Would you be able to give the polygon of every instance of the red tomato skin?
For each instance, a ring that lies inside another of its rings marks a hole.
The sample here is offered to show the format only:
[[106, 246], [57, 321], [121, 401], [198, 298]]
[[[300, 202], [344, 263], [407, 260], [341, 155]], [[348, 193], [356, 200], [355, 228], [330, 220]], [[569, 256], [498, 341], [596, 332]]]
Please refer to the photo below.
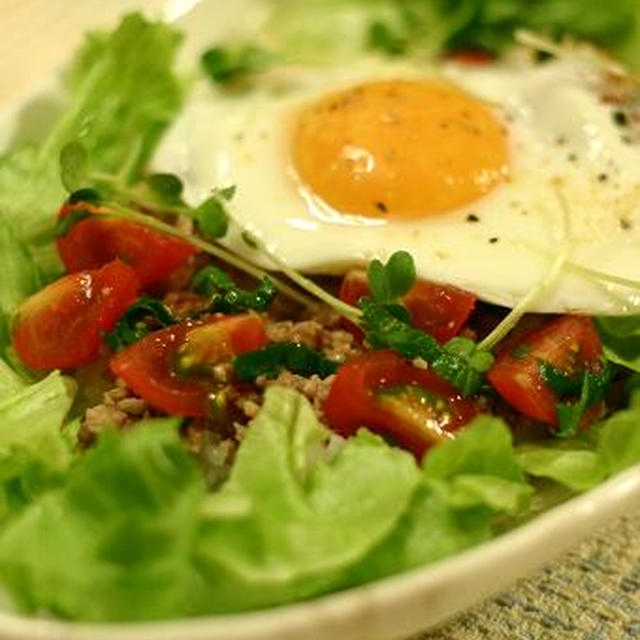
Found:
[[430, 370], [415, 367], [390, 350], [377, 350], [363, 353], [349, 360], [338, 370], [324, 407], [324, 415], [332, 429], [343, 436], [350, 436], [363, 426], [379, 434], [389, 436], [400, 446], [410, 451], [419, 459], [434, 442], [427, 430], [418, 430], [378, 401], [375, 393], [382, 389], [399, 385], [414, 385], [447, 399], [452, 412], [451, 424], [447, 428], [448, 433], [455, 431], [475, 417], [478, 409], [473, 402], [461, 396], [453, 387]]
[[[57, 239], [58, 252], [67, 270], [72, 273], [81, 270], [98, 268], [104, 264], [117, 258], [130, 265], [136, 272], [143, 288], [161, 283], [170, 275], [190, 256], [196, 252], [196, 247], [186, 242], [132, 222], [121, 220], [101, 218], [96, 215], [76, 222], [66, 235]], [[60, 220], [76, 209], [82, 209], [94, 214], [100, 213], [101, 209], [82, 202], [72, 205], [64, 204], [60, 212]]]
[[103, 344], [102, 334], [113, 329], [121, 315], [137, 298], [140, 283], [133, 269], [118, 259], [97, 270], [87, 270], [65, 276], [30, 297], [18, 310], [13, 327], [13, 345], [20, 359], [29, 367], [40, 370], [63, 369], [73, 369], [90, 363], [98, 357]]
[[[446, 342], [457, 335], [466, 323], [475, 306], [476, 300], [475, 296], [458, 288], [441, 285], [422, 280], [418, 280], [402, 300], [411, 314], [411, 321], [413, 326], [429, 334], [442, 344]], [[365, 271], [360, 269], [348, 271], [343, 280], [339, 292], [340, 299], [349, 304], [357, 305], [358, 301], [369, 294], [369, 290]], [[356, 332], [356, 337], [362, 338], [362, 332], [355, 326], [351, 325]]]
[[492, 54], [485, 50], [481, 49], [461, 49], [452, 53], [447, 56], [448, 60], [461, 64], [471, 66], [484, 66], [492, 62], [496, 58]]
[[205, 321], [189, 321], [157, 331], [121, 351], [110, 359], [109, 367], [113, 374], [121, 378], [133, 392], [154, 408], [167, 413], [191, 417], [207, 417], [209, 413], [209, 395], [214, 389], [211, 378], [181, 377], [175, 373], [176, 353], [190, 330], [211, 322], [225, 326], [227, 339], [235, 355], [261, 348], [268, 343], [263, 320], [255, 314], [248, 313], [236, 316], [217, 316]]
[[[525, 416], [554, 427], [558, 424], [555, 406], [557, 399], [541, 376], [539, 361], [544, 361], [570, 374], [587, 370], [595, 371], [599, 368], [602, 351], [601, 341], [592, 320], [586, 316], [563, 315], [547, 321], [524, 332], [515, 343], [511, 339], [498, 353], [495, 361], [487, 375], [488, 380], [505, 401]], [[588, 413], [592, 419], [597, 416], [598, 411]]]

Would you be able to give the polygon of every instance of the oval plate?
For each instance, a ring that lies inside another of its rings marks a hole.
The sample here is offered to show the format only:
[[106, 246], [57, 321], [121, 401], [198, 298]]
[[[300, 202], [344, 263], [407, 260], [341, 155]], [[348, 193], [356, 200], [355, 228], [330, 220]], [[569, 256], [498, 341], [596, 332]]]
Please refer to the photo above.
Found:
[[[26, 618], [9, 613], [0, 613], [0, 639], [5, 640], [278, 640], [303, 637], [307, 640], [388, 640], [402, 637], [427, 628], [499, 591], [560, 554], [617, 517], [640, 508], [640, 466], [615, 477], [594, 490], [551, 510], [525, 525], [490, 542], [428, 567], [308, 602], [280, 607], [256, 613], [141, 624], [81, 624]], [[210, 24], [198, 17], [200, 0], [86, 0], [74, 3], [71, 11], [68, 0], [24, 0], [5, 8], [0, 26], [0, 149], [11, 139], [16, 122], [14, 117], [25, 102], [39, 96], [82, 39], [87, 29], [114, 25], [122, 12], [141, 8], [153, 15], [172, 20], [183, 18], [194, 32], [186, 55], [190, 55], [198, 44], [214, 37]], [[216, 29], [232, 27], [241, 0], [219, 0], [216, 9]]]

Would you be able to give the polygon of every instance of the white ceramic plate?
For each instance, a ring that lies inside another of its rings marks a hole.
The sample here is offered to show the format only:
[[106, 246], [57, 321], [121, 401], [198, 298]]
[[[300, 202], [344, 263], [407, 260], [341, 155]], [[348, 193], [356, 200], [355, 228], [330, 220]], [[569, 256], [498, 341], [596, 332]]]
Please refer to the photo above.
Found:
[[[311, 601], [251, 614], [210, 617], [161, 623], [94, 625], [28, 619], [8, 613], [0, 613], [0, 640], [275, 640], [291, 638], [345, 640], [392, 640], [426, 628], [506, 587], [619, 516], [640, 508], [640, 470], [639, 466], [620, 475], [594, 490], [546, 513], [525, 526], [481, 546], [425, 568]], [[16, 0], [0, 0], [0, 137], [0, 148], [10, 139], [15, 122], [14, 117], [22, 104], [41, 93], [43, 86], [51, 85], [56, 72], [81, 40], [85, 29], [113, 24], [123, 11], [141, 7], [155, 15], [171, 19], [184, 17], [193, 31], [190, 49], [213, 35], [214, 29], [233, 28], [242, 0], [218, 0], [216, 26], [197, 15], [199, 0]]]

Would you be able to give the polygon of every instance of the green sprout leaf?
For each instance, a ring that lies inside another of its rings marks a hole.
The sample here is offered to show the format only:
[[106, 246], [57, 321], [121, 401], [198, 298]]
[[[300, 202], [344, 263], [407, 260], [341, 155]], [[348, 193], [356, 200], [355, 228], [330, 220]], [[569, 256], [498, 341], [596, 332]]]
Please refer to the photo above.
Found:
[[161, 203], [166, 204], [171, 206], [181, 204], [181, 196], [183, 189], [183, 185], [181, 180], [176, 175], [168, 173], [155, 173], [150, 175], [146, 179], [146, 184]]
[[387, 280], [385, 267], [381, 261], [376, 259], [369, 262], [367, 269], [367, 273], [369, 288], [373, 299], [380, 303], [385, 303], [391, 300], [389, 285]]
[[430, 335], [412, 327], [389, 311], [388, 307], [364, 298], [360, 303], [363, 313], [362, 326], [365, 331], [367, 340], [372, 348], [388, 348], [392, 349], [407, 359], [422, 358], [443, 378], [447, 380], [465, 395], [471, 395], [478, 391], [483, 381], [483, 375], [493, 363], [493, 356], [488, 352], [479, 349], [473, 341], [462, 338], [455, 338], [445, 345], [441, 345]]
[[416, 276], [414, 261], [410, 254], [405, 251], [396, 251], [391, 256], [385, 265], [379, 260], [372, 260], [369, 264], [367, 270], [368, 282], [372, 297], [375, 302], [386, 305], [392, 304], [409, 291], [415, 282]]
[[373, 21], [369, 27], [367, 37], [367, 44], [370, 49], [384, 53], [390, 56], [397, 56], [403, 54], [407, 49], [407, 40], [394, 33], [390, 26], [380, 21]]
[[257, 240], [253, 234], [249, 230], [244, 230], [241, 235], [243, 242], [249, 247], [255, 250], [259, 248], [259, 244]]
[[581, 376], [569, 376], [546, 362], [539, 362], [542, 378], [558, 398], [579, 397], [575, 402], [565, 402], [561, 400], [556, 403], [556, 411], [558, 419], [558, 428], [554, 435], [563, 438], [571, 437], [577, 434], [583, 417], [586, 412], [603, 400], [604, 394], [611, 380], [612, 374], [612, 368], [609, 362], [605, 360], [599, 372], [584, 371]]
[[195, 210], [193, 215], [201, 231], [207, 236], [213, 239], [222, 238], [227, 233], [229, 222], [229, 217], [225, 208], [218, 195], [213, 195], [198, 206]]
[[407, 251], [397, 251], [392, 254], [385, 267], [386, 274], [391, 294], [393, 298], [399, 298], [406, 294], [412, 287], [415, 282], [416, 276], [415, 265], [412, 257]]
[[219, 197], [228, 202], [232, 200], [235, 195], [237, 189], [235, 184], [224, 188], [217, 189], [216, 193]]
[[72, 142], [65, 145], [60, 152], [60, 174], [63, 185], [68, 192], [72, 193], [81, 188], [86, 182], [89, 170], [88, 168], [89, 162], [87, 152], [83, 145], [77, 142]]
[[210, 79], [217, 84], [227, 85], [237, 83], [247, 79], [252, 75], [268, 68], [274, 64], [276, 57], [264, 49], [249, 45], [244, 45], [237, 47], [213, 47], [204, 52], [201, 58], [202, 67]]
[[82, 188], [74, 191], [70, 194], [67, 200], [68, 204], [76, 204], [79, 202], [83, 202], [95, 205], [101, 204], [102, 197], [99, 191], [93, 188]]

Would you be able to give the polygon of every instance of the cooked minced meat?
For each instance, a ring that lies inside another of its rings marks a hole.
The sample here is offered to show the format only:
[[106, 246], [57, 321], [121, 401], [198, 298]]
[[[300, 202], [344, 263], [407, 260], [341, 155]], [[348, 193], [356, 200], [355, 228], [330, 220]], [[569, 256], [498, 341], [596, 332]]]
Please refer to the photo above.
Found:
[[295, 342], [322, 351], [327, 358], [339, 362], [343, 362], [350, 357], [359, 353], [361, 349], [350, 332], [345, 330], [334, 324], [328, 325], [313, 319], [296, 322], [289, 320], [268, 322], [266, 329], [269, 340], [276, 342]]
[[[221, 464], [213, 464], [216, 482], [225, 474], [219, 469], [226, 469], [231, 463], [240, 434], [238, 430], [257, 415], [262, 404], [264, 390], [273, 384], [297, 389], [310, 400], [318, 416], [322, 419], [322, 407], [328, 395], [334, 376], [322, 379], [316, 375], [307, 378], [285, 370], [272, 380], [261, 375], [253, 384], [233, 385], [234, 372], [232, 361], [226, 361], [215, 365], [210, 374], [225, 395], [226, 409], [224, 419], [186, 419], [181, 430], [187, 447], [200, 457], [212, 456]], [[309, 312], [291, 305], [282, 305], [278, 312], [271, 311], [268, 315], [265, 330], [271, 342], [296, 342], [320, 351], [328, 358], [342, 363], [363, 350], [352, 334], [344, 328], [341, 317], [327, 306], [321, 305]], [[118, 380], [113, 388], [104, 393], [101, 403], [86, 411], [81, 431], [82, 442], [87, 445], [91, 444], [99, 432], [107, 427], [126, 428], [137, 420], [154, 415], [144, 401], [132, 394], [122, 381]], [[203, 309], [207, 302], [206, 298], [183, 289], [166, 291], [163, 301], [180, 321]], [[281, 314], [286, 309], [287, 315]]]
[[309, 399], [319, 417], [322, 418], [322, 407], [328, 395], [335, 376], [329, 376], [323, 379], [315, 374], [308, 378], [290, 372], [285, 370], [281, 372], [277, 378], [273, 379], [269, 379], [262, 376], [256, 379], [256, 385], [261, 389], [265, 389], [269, 386], [276, 385], [292, 388], [299, 391]]
[[146, 402], [140, 398], [133, 395], [123, 382], [118, 379], [115, 386], [103, 394], [102, 403], [86, 410], [85, 416], [79, 436], [80, 442], [86, 445], [90, 444], [103, 429], [110, 427], [125, 428], [141, 419], [150, 417], [150, 410]]

